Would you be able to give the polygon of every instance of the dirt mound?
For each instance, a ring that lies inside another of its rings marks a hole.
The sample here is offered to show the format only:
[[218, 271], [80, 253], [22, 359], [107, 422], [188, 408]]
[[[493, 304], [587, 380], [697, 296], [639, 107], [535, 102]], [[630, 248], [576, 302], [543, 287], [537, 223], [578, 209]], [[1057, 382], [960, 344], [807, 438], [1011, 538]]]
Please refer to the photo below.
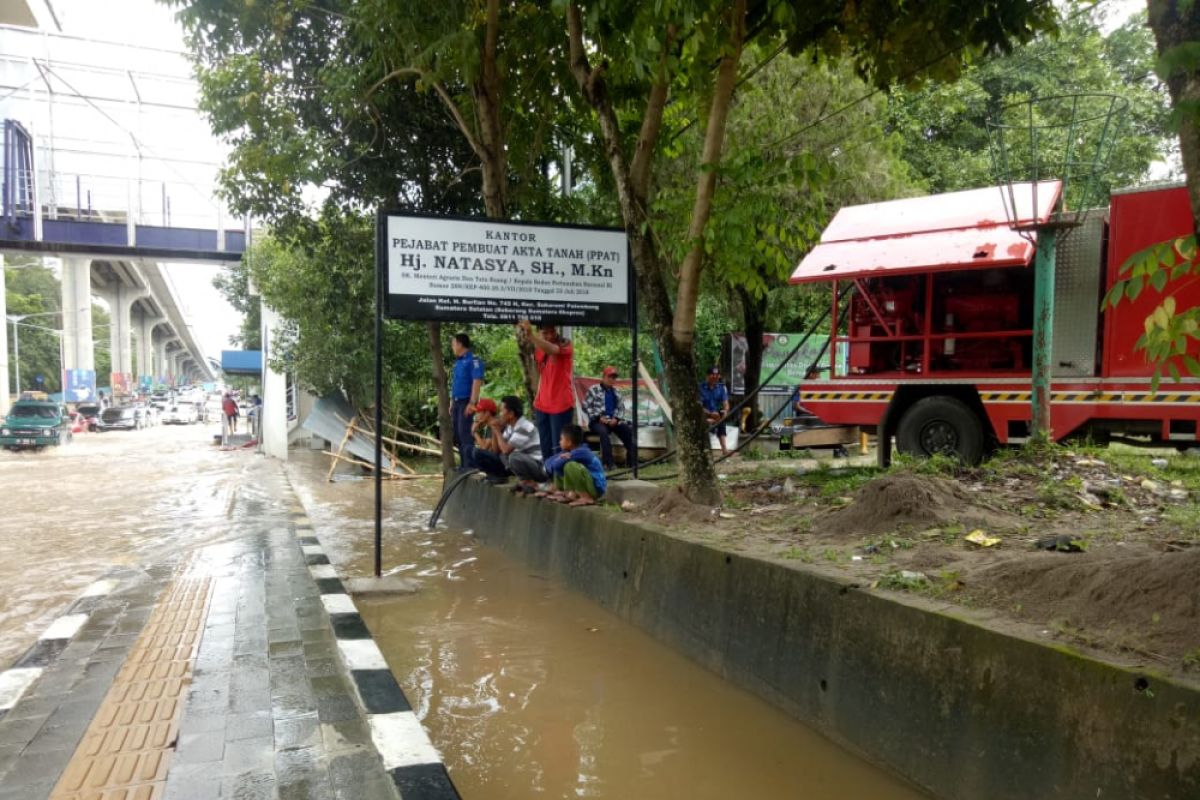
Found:
[[1196, 589], [1200, 576], [1200, 548], [1181, 552], [1171, 552], [1135, 558], [1093, 557], [1089, 554], [1046, 553], [1037, 559], [1006, 562], [978, 572], [968, 591], [973, 598], [989, 605], [1010, 608], [1020, 605], [1020, 616], [1047, 624], [1057, 624], [1058, 631], [1083, 644], [1112, 646], [1173, 660], [1200, 649], [1200, 594]]
[[962, 489], [958, 484], [940, 477], [901, 473], [882, 476], [865, 484], [858, 490], [849, 504], [825, 515], [819, 526], [822, 532], [835, 535], [875, 535], [905, 530], [916, 531], [953, 525], [984, 529], [990, 532], [1015, 527], [1017, 520], [1011, 515], [984, 505], [978, 497]]
[[710, 507], [693, 503], [686, 496], [680, 487], [675, 487], [660, 493], [644, 507], [644, 513], [649, 517], [656, 520], [669, 520], [672, 524], [712, 522], [715, 516], [714, 510]]

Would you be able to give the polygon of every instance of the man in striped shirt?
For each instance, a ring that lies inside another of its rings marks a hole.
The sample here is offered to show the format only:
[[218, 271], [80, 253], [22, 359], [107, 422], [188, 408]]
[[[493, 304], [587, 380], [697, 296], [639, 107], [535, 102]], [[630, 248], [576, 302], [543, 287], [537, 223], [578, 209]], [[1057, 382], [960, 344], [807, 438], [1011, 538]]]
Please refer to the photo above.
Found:
[[488, 483], [501, 484], [506, 482], [510, 474], [518, 478], [518, 491], [529, 492], [536, 490], [536, 484], [546, 480], [546, 474], [544, 470], [539, 433], [535, 424], [523, 415], [524, 408], [521, 400], [515, 396], [506, 396], [501, 399], [498, 415], [491, 420], [492, 449], [476, 451], [476, 466], [487, 474]]

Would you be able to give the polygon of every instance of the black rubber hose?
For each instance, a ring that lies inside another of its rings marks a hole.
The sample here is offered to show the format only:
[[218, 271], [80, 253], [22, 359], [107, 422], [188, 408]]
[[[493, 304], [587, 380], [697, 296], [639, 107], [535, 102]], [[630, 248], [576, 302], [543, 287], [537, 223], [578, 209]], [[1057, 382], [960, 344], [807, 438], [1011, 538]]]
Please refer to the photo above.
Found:
[[[811, 325], [794, 348], [766, 378], [759, 381], [759, 385], [734, 406], [721, 420], [721, 423], [731, 418], [759, 394], [764, 386], [769, 384], [775, 377], [800, 350], [830, 315], [831, 309], [826, 309], [822, 315]], [[670, 450], [665, 453], [648, 461], [639, 464], [639, 469], [666, 461], [675, 455], [676, 450]], [[608, 479], [621, 478], [631, 473], [632, 469], [627, 468], [609, 475]], [[818, 357], [810, 366], [805, 375], [814, 368], [828, 347], [828, 339]], [[739, 442], [739, 447], [734, 452], [738, 452], [743, 445]], [[746, 440], [747, 444], [755, 438], [753, 435], [750, 439]], [[787, 408], [786, 402], [781, 408]], [[722, 460], [729, 456], [722, 456]]]
[[435, 526], [448, 500], [456, 488], [472, 475], [480, 471], [474, 468], [469, 469], [456, 475], [444, 489], [442, 494], [430, 518], [428, 525], [428, 529], [432, 530]]

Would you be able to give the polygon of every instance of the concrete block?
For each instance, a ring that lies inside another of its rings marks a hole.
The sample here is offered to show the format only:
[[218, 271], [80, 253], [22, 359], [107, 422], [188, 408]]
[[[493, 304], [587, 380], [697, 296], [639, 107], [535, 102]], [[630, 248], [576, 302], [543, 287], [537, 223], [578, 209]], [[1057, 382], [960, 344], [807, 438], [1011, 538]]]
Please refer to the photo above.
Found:
[[419, 588], [419, 582], [397, 575], [379, 577], [377, 578], [371, 577], [351, 578], [341, 581], [350, 595], [382, 595], [415, 594]]
[[609, 483], [605, 494], [605, 500], [620, 505], [627, 501], [639, 506], [644, 505], [654, 499], [660, 493], [660, 487], [654, 483], [638, 479], [624, 480]]

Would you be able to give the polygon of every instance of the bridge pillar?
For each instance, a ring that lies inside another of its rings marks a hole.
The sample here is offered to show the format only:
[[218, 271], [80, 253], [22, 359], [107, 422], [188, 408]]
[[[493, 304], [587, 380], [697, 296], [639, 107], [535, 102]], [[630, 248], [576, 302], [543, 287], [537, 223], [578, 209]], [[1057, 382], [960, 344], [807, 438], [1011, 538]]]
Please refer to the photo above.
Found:
[[134, 376], [131, 311], [134, 304], [138, 299], [149, 295], [145, 289], [131, 287], [118, 283], [114, 289], [105, 295], [110, 307], [110, 345], [112, 372]]
[[147, 313], [143, 307], [140, 313], [136, 330], [138, 338], [137, 359], [137, 373], [139, 381], [142, 377], [150, 376], [153, 384], [156, 373], [154, 363], [155, 350], [154, 339], [154, 328], [167, 318]]
[[287, 387], [285, 374], [270, 369], [268, 348], [274, 331], [282, 325], [282, 319], [279, 314], [263, 302], [262, 307], [262, 332], [263, 352], [262, 393], [263, 405], [259, 422], [261, 433], [259, 437], [266, 455], [286, 461], [288, 457]]
[[[91, 276], [91, 260], [84, 258], [63, 258], [61, 278], [63, 329], [63, 369], [95, 370], [92, 321]], [[97, 376], [97, 386], [103, 385], [109, 376]]]
[[168, 334], [164, 334], [155, 344], [155, 363], [154, 367], [157, 384], [159, 377], [165, 382], [170, 372], [171, 366], [168, 351], [169, 346], [177, 340]]
[[8, 333], [10, 325], [7, 320], [6, 295], [6, 286], [3, 254], [0, 252], [0, 415], [7, 414], [10, 404], [10, 368], [8, 352]]

